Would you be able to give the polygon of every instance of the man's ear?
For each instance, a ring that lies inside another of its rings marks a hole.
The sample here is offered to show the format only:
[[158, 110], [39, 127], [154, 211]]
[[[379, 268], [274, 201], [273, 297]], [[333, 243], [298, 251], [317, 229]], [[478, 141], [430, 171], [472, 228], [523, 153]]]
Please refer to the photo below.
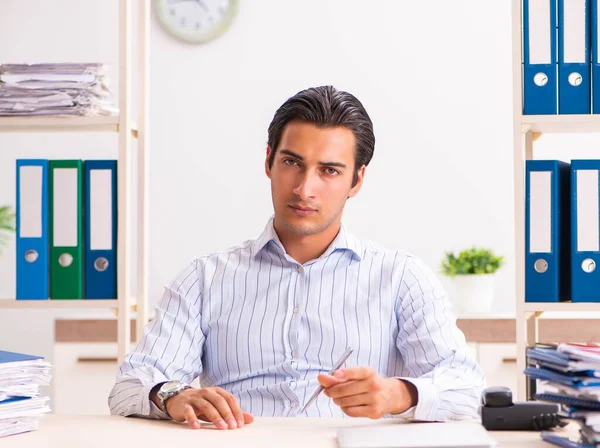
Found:
[[269, 161], [272, 149], [271, 148], [268, 144], [267, 147], [266, 151], [265, 168], [265, 172], [268, 178], [270, 179], [271, 177], [271, 170], [269, 166]]
[[357, 175], [357, 181], [355, 186], [351, 189], [349, 193], [348, 198], [351, 198], [355, 196], [360, 190], [362, 186], [363, 181], [366, 170], [366, 166], [364, 165], [358, 170]]

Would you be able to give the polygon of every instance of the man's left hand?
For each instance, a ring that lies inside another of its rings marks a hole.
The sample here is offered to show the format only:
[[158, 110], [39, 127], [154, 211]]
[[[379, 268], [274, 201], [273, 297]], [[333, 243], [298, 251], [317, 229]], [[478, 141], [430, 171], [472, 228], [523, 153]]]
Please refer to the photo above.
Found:
[[342, 410], [346, 414], [353, 417], [367, 417], [373, 419], [377, 419], [387, 414], [399, 414], [416, 405], [417, 401], [417, 391], [414, 385], [399, 379], [381, 377], [373, 367], [360, 366], [337, 370], [333, 375], [320, 374], [317, 379], [324, 388], [324, 393], [334, 401]]

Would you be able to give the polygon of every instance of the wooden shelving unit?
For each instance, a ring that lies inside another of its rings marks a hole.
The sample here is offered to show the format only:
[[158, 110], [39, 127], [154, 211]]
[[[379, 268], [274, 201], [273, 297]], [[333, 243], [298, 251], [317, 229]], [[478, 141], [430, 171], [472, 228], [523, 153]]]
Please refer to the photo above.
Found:
[[574, 312], [583, 313], [600, 311], [600, 303], [525, 303], [525, 161], [533, 159], [533, 144], [542, 133], [600, 133], [600, 115], [523, 115], [522, 62], [522, 0], [512, 0], [513, 85], [514, 100], [513, 105], [514, 185], [515, 238], [516, 302], [516, 328], [517, 362], [520, 374], [518, 381], [517, 400], [526, 400], [529, 396], [529, 385], [526, 376], [522, 373], [526, 366], [526, 347], [539, 342], [539, 331], [538, 318], [545, 312]]
[[[119, 116], [67, 117], [0, 117], [0, 133], [15, 132], [26, 134], [37, 132], [65, 133], [74, 132], [118, 132], [118, 208], [119, 212], [117, 260], [118, 268], [118, 298], [103, 300], [66, 300], [18, 301], [14, 299], [0, 299], [0, 309], [66, 309], [81, 309], [108, 308], [116, 311], [118, 331], [118, 362], [122, 362], [130, 346], [130, 319], [133, 308], [137, 312], [137, 335], [143, 334], [143, 327], [148, 322], [147, 301], [148, 257], [148, 154], [149, 146], [148, 123], [148, 90], [150, 15], [150, 0], [119, 0]], [[138, 77], [137, 81], [138, 95], [138, 120], [136, 125], [131, 121], [132, 41], [132, 11], [133, 1], [138, 1]], [[138, 278], [136, 299], [130, 296], [131, 282], [130, 265], [133, 260], [129, 244], [132, 233], [131, 212], [135, 204], [138, 212], [138, 225], [135, 233], [138, 240], [137, 264]], [[132, 138], [137, 138], [138, 194], [134, 201], [131, 194], [132, 170]]]

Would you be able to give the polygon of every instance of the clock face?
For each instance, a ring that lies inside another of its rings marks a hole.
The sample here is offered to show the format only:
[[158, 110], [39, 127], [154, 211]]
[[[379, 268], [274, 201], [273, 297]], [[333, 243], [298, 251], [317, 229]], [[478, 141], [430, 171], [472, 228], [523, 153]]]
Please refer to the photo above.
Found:
[[215, 38], [225, 31], [231, 24], [237, 12], [238, 6], [238, 0], [154, 0], [154, 9], [160, 22], [168, 31], [181, 40], [192, 43], [203, 43]]

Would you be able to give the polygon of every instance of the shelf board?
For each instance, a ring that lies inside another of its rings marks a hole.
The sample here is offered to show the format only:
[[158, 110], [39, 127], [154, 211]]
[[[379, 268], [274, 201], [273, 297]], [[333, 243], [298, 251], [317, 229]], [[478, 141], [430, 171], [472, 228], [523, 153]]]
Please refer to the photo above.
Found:
[[80, 131], [105, 132], [117, 132], [119, 128], [119, 116], [85, 116], [63, 117], [44, 116], [42, 117], [0, 117], [0, 132], [76, 132]]
[[522, 129], [525, 133], [528, 129], [535, 133], [591, 133], [600, 132], [600, 114], [589, 114], [584, 115], [522, 115], [520, 118]]
[[118, 300], [114, 299], [98, 300], [26, 300], [4, 299], [0, 299], [0, 309], [92, 309], [103, 308], [116, 309], [118, 306]]
[[600, 302], [596, 303], [591, 303], [579, 302], [575, 303], [569, 302], [562, 302], [558, 303], [525, 303], [523, 310], [527, 312], [534, 312], [538, 311], [543, 312], [600, 312]]

